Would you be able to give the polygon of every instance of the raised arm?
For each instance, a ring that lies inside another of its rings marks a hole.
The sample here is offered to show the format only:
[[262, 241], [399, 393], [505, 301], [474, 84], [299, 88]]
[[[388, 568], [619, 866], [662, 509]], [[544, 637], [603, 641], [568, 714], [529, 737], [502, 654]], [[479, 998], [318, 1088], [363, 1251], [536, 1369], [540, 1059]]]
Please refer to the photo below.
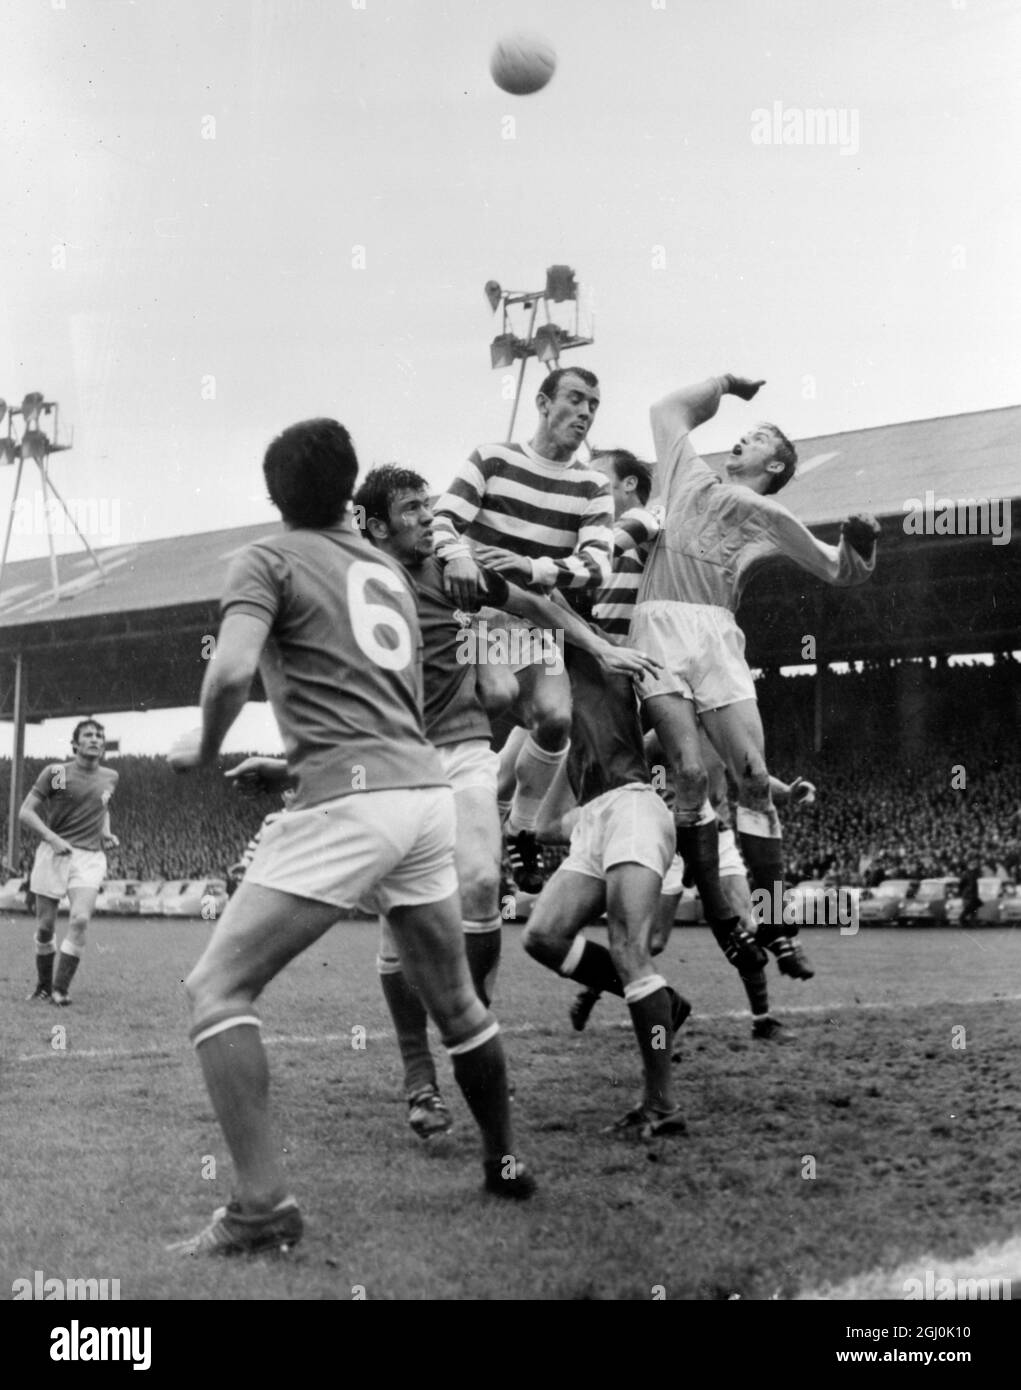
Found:
[[[682, 388], [669, 394], [651, 407], [650, 416], [657, 460], [659, 464], [659, 491], [665, 490], [669, 477], [678, 464], [680, 448], [690, 432], [716, 415], [724, 394], [733, 394], [746, 401], [751, 400], [764, 383], [726, 373]], [[691, 462], [697, 457], [690, 445], [686, 455]]]

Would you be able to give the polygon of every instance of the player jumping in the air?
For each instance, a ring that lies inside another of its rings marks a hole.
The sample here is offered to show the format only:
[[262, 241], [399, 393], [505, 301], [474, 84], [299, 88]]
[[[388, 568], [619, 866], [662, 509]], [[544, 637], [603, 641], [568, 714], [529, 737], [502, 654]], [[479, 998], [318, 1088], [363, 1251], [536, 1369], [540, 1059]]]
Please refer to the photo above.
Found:
[[253, 1005], [266, 984], [337, 921], [337, 909], [369, 900], [387, 914], [404, 968], [437, 1023], [458, 1080], [482, 1133], [486, 1191], [520, 1199], [534, 1191], [534, 1180], [515, 1156], [504, 1056], [497, 1023], [472, 986], [465, 956], [454, 860], [454, 799], [435, 751], [423, 734], [417, 663], [420, 635], [415, 603], [399, 567], [369, 549], [346, 521], [358, 465], [349, 435], [335, 420], [312, 420], [288, 428], [269, 446], [263, 463], [268, 492], [284, 518], [285, 531], [250, 545], [234, 560], [226, 583], [216, 655], [202, 685], [203, 730], [180, 741], [168, 757], [178, 771], [209, 765], [245, 702], [258, 667], [282, 733], [296, 800], [263, 833], [255, 856], [187, 982], [192, 1008], [191, 1037], [237, 1172], [234, 1199], [197, 1236], [174, 1247], [182, 1253], [240, 1253], [291, 1246], [302, 1237], [303, 1222], [286, 1180], [268, 1106], [269, 1073]]
[[[20, 824], [40, 836], [29, 885], [36, 900], [36, 955], [37, 983], [29, 999], [70, 1005], [69, 989], [84, 950], [86, 933], [107, 866], [105, 850], [117, 847], [120, 842], [110, 829], [109, 803], [118, 783], [118, 772], [100, 765], [105, 749], [105, 730], [95, 719], [80, 720], [72, 734], [73, 760], [44, 767], [19, 811]], [[55, 928], [60, 899], [66, 894], [71, 902], [68, 932], [55, 959]]]
[[[573, 712], [567, 776], [579, 806], [567, 856], [535, 902], [522, 940], [528, 953], [549, 968], [594, 990], [622, 996], [628, 1005], [644, 1068], [643, 1099], [611, 1128], [646, 1139], [685, 1132], [685, 1121], [674, 1096], [671, 1070], [672, 1040], [691, 1008], [653, 967], [649, 945], [659, 906], [662, 882], [674, 854], [675, 834], [671, 813], [651, 785], [634, 687], [629, 677], [605, 673], [589, 654], [570, 650], [567, 657], [573, 689]], [[579, 934], [606, 909], [609, 949]]]
[[[600, 401], [597, 377], [583, 368], [561, 368], [543, 381], [536, 400], [540, 420], [529, 444], [490, 444], [476, 449], [435, 506], [436, 556], [445, 564], [445, 589], [461, 609], [472, 610], [480, 603], [480, 562], [514, 582], [578, 595], [595, 588], [609, 577], [612, 543], [612, 506], [606, 481], [598, 471], [574, 462], [574, 455], [586, 439]], [[566, 754], [571, 717], [570, 685], [565, 674], [552, 675], [540, 663], [532, 662], [518, 671], [515, 712], [529, 732], [516, 761], [516, 790], [505, 829], [520, 888], [536, 892], [543, 881], [534, 830], [539, 806]]]
[[646, 563], [631, 628], [631, 641], [663, 664], [662, 675], [643, 681], [644, 712], [656, 729], [672, 771], [677, 799], [678, 847], [699, 888], [708, 920], [730, 911], [719, 883], [717, 829], [707, 798], [707, 776], [699, 751], [697, 714], [737, 786], [737, 833], [761, 905], [759, 941], [774, 953], [781, 971], [794, 978], [809, 979], [813, 972], [773, 905], [783, 903], [783, 867], [780, 823], [772, 799], [754, 683], [744, 657], [744, 639], [734, 616], [750, 566], [772, 556], [783, 556], [832, 585], [864, 583], [874, 569], [878, 522], [864, 514], [845, 521], [838, 548], [822, 543], [773, 496], [794, 474], [797, 459], [793, 446], [775, 425], [763, 424], [745, 434], [729, 454], [723, 480], [696, 454], [689, 432], [714, 416], [725, 393], [750, 401], [764, 383], [727, 375], [676, 391], [652, 407], [651, 417], [659, 469], [659, 499], [665, 510], [664, 524]]
[[[355, 514], [368, 539], [381, 552], [404, 567], [416, 595], [422, 636], [425, 734], [436, 748], [455, 793], [457, 828], [456, 860], [467, 958], [478, 995], [488, 1005], [492, 995], [501, 948], [500, 881], [501, 840], [497, 803], [497, 756], [490, 747], [490, 723], [478, 695], [478, 672], [487, 666], [486, 632], [466, 627], [467, 617], [444, 591], [442, 568], [433, 555], [433, 519], [426, 480], [411, 470], [385, 466], [369, 471], [354, 497]], [[410, 1127], [423, 1139], [450, 1129], [451, 1115], [439, 1092], [435, 1066], [428, 1043], [426, 1013], [419, 995], [406, 977], [384, 917], [378, 964], [383, 991], [393, 1019], [404, 1065]], [[646, 668], [629, 652], [609, 647], [569, 612], [481, 567], [484, 604], [525, 618], [550, 635], [558, 630], [611, 662], [614, 669], [639, 673]], [[546, 642], [545, 655], [561, 657], [562, 644]]]

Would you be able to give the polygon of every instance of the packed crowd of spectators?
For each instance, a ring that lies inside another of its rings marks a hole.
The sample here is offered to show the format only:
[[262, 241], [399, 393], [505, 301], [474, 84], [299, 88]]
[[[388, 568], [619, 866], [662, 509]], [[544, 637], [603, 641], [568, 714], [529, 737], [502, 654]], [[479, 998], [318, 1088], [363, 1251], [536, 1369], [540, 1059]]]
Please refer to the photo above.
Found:
[[[242, 754], [223, 759], [218, 770], [180, 776], [174, 773], [163, 758], [124, 755], [107, 760], [120, 773], [118, 788], [110, 809], [112, 830], [120, 840], [120, 848], [108, 852], [108, 877], [115, 879], [163, 879], [225, 877], [229, 866], [236, 863], [266, 814], [280, 809], [280, 797], [274, 794], [245, 798], [223, 776], [223, 771], [241, 760]], [[0, 761], [0, 804], [2, 808], [2, 843], [6, 847], [10, 770], [9, 760]], [[20, 870], [29, 871], [35, 847], [35, 837], [23, 832]], [[28, 759], [23, 779], [26, 792], [46, 762]]]
[[829, 673], [824, 688], [821, 752], [812, 752], [815, 715], [814, 679], [802, 676], [769, 676], [759, 684], [770, 766], [782, 777], [805, 776], [819, 787], [815, 805], [785, 815], [786, 848], [791, 879], [826, 878], [867, 887], [887, 877], [913, 878], [955, 876], [974, 866], [984, 875], [1021, 878], [1021, 761], [1017, 736], [1021, 721], [1021, 663], [1004, 656], [992, 665], [936, 662], [876, 663], [842, 674]]
[[[917, 878], [959, 874], [976, 865], [982, 874], [1021, 878], [1021, 762], [1017, 734], [1021, 721], [1021, 664], [1008, 657], [991, 666], [934, 662], [873, 663], [844, 674], [829, 673], [824, 688], [822, 749], [813, 753], [816, 710], [813, 678], [765, 674], [758, 683], [770, 767], [782, 778], [806, 777], [818, 786], [816, 803], [784, 814], [785, 842], [790, 881], [825, 877], [842, 883], [868, 885], [887, 877]], [[246, 799], [222, 776], [242, 755], [223, 759], [217, 770], [177, 777], [162, 758], [124, 755], [109, 759], [121, 777], [110, 813], [122, 846], [109, 854], [109, 877], [148, 879], [226, 877], [265, 815], [280, 808], [275, 793]], [[10, 763], [0, 760], [0, 832], [5, 846]], [[35, 846], [33, 837], [23, 833], [20, 871], [27, 874]], [[31, 759], [24, 770], [26, 791], [45, 764]]]

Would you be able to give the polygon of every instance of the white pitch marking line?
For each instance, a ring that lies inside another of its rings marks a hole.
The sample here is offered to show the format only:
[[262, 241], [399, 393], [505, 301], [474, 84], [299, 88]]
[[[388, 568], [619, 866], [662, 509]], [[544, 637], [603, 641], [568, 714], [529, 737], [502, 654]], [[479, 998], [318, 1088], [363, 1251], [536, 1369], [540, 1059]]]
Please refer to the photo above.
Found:
[[[1021, 993], [954, 1000], [933, 1000], [911, 1005], [896, 1003], [870, 1003], [783, 1007], [779, 1013], [806, 1016], [828, 1016], [845, 1012], [890, 1011], [912, 1008], [920, 1009], [944, 1004], [959, 1007], [983, 1004], [1021, 1002]], [[171, 1057], [186, 1049], [182, 1043], [179, 1048], [121, 1049], [113, 1048], [91, 1049], [52, 1049], [42, 1052], [16, 1055], [12, 1060], [18, 1063], [46, 1061], [56, 1057], [103, 1060], [155, 1057]], [[353, 1035], [349, 1032], [309, 1035], [268, 1035], [263, 1041], [269, 1046], [305, 1045], [318, 1046], [350, 1042]], [[694, 1023], [750, 1019], [750, 1010], [720, 1010], [713, 1013], [692, 1013]], [[548, 1030], [549, 1024], [526, 1023], [517, 1025], [501, 1025], [500, 1033], [512, 1036], [521, 1036]], [[592, 1032], [633, 1031], [629, 1019], [596, 1025]], [[394, 1033], [389, 1030], [365, 1033], [366, 1041], [384, 1041], [393, 1039]]]

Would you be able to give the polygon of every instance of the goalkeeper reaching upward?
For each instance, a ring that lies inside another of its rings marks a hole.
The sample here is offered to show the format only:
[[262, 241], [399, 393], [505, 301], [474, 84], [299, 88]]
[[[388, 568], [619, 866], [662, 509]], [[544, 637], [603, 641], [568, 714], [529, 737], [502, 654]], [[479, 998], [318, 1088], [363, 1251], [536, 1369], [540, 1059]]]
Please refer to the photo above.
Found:
[[775, 954], [781, 973], [806, 980], [813, 974], [800, 947], [771, 907], [783, 900], [782, 834], [770, 790], [761, 720], [735, 614], [750, 567], [772, 556], [783, 556], [831, 584], [847, 586], [863, 583], [873, 571], [878, 522], [868, 515], [853, 516], [843, 524], [839, 547], [823, 544], [774, 497], [796, 472], [795, 448], [775, 425], [763, 424], [746, 433], [731, 450], [722, 479], [697, 455], [689, 433], [715, 415], [725, 393], [750, 401], [764, 383], [727, 375], [675, 391], [652, 407], [651, 417], [658, 464], [657, 488], [666, 519], [646, 565], [631, 625], [630, 642], [664, 667], [660, 675], [642, 681], [644, 712], [658, 733], [672, 771], [677, 800], [678, 849], [695, 876], [708, 918], [728, 916], [719, 886], [717, 828], [706, 802], [707, 778], [699, 748], [697, 715], [738, 787], [737, 832], [754, 889], [769, 893], [757, 939]]

